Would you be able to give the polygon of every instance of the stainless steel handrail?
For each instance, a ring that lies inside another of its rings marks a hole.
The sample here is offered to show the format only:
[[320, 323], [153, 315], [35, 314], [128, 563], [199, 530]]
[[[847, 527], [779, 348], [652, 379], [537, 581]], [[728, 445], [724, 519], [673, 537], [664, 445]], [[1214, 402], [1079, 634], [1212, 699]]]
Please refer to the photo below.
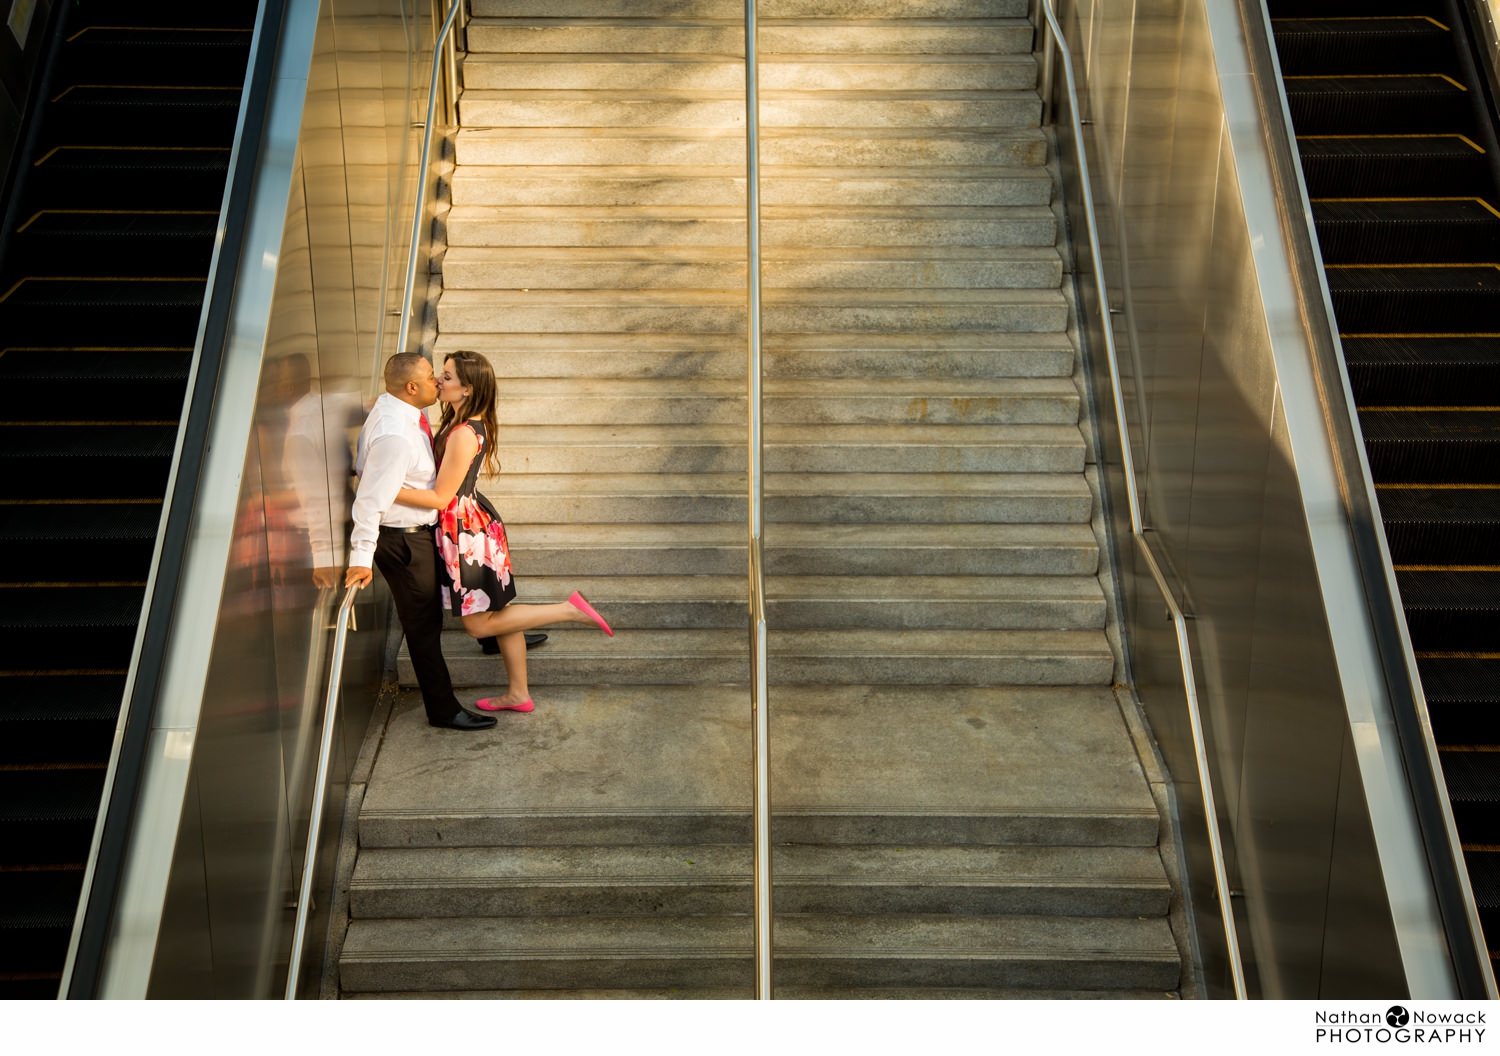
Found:
[[353, 584], [347, 590], [337, 614], [328, 688], [323, 717], [323, 732], [311, 805], [309, 824], [292, 944], [288, 966], [285, 1000], [295, 1000], [312, 890], [322, 818], [322, 806], [326, 791], [335, 727], [336, 712], [348, 630], [357, 630], [353, 608], [354, 600], [361, 587]]
[[1044, 54], [1044, 71], [1048, 79], [1041, 82], [1044, 98], [1051, 96], [1052, 44], [1060, 60], [1069, 101], [1069, 119], [1077, 152], [1084, 213], [1118, 431], [1132, 535], [1152, 574], [1175, 628], [1217, 890], [1236, 999], [1247, 999], [1244, 976], [1219, 830], [1215, 800], [1201, 717], [1186, 619], [1172, 593], [1166, 579], [1147, 542], [1138, 493], [1113, 332], [1086, 151], [1079, 111], [1079, 97], [1070, 50], [1050, 0], [1038, 0], [1049, 34]]
[[426, 117], [423, 127], [423, 142], [417, 173], [418, 181], [409, 246], [405, 286], [400, 312], [400, 325], [395, 352], [407, 352], [418, 263], [422, 241], [422, 226], [425, 216], [428, 170], [440, 74], [447, 68], [451, 78], [448, 103], [451, 108], [457, 101], [453, 98], [456, 85], [456, 57], [445, 62], [446, 50], [454, 46], [450, 32], [464, 5], [463, 0], [451, 0], [451, 7], [434, 42], [433, 65], [429, 86]]
[[763, 527], [763, 441], [761, 337], [761, 269], [758, 131], [757, 21], [756, 0], [745, 0], [747, 226], [748, 462], [748, 556], [754, 792], [752, 815], [753, 828], [755, 997], [759, 1000], [771, 999], [772, 924], [769, 777], [769, 729], [767, 679], [768, 659], [762, 543]]

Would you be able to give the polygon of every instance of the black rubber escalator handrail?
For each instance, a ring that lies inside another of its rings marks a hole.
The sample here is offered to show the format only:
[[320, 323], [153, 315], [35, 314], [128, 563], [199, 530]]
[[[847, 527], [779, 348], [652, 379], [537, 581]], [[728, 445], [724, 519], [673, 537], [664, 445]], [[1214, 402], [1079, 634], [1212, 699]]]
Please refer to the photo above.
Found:
[[1296, 146], [1274, 83], [1280, 76], [1274, 46], [1267, 33], [1264, 0], [1240, 4], [1241, 20], [1254, 65], [1269, 76], [1253, 78], [1266, 135], [1274, 139], [1280, 129], [1285, 141], [1268, 145], [1279, 217], [1306, 326], [1310, 341], [1312, 366], [1332, 450], [1335, 471], [1349, 523], [1357, 563], [1427, 861], [1460, 995], [1469, 1000], [1489, 997], [1482, 962], [1487, 963], [1487, 950], [1471, 925], [1460, 875], [1460, 858], [1449, 839], [1441, 791], [1443, 778], [1426, 750], [1423, 707], [1406, 660], [1402, 635], [1403, 611], [1386, 575], [1380, 542], [1384, 530], [1366, 489], [1360, 446], [1346, 400], [1343, 372], [1334, 338], [1335, 323], [1325, 310], [1321, 279], [1322, 266], [1299, 207], [1304, 200]]
[[259, 162], [286, 0], [260, 0], [258, 48], [249, 57], [241, 100], [242, 118], [237, 159], [230, 175], [223, 213], [223, 235], [211, 284], [205, 295], [206, 315], [196, 378], [183, 414], [181, 452], [168, 509], [164, 513], [160, 556], [153, 589], [142, 614], [144, 629], [112, 787], [103, 824], [67, 996], [74, 999], [95, 997], [123, 871], [165, 659], [207, 448], [208, 432], [214, 408], [237, 275], [237, 263], [246, 238], [250, 204]]
[[69, 24], [67, 14], [75, 9], [71, 3], [55, 0], [47, 16], [45, 53], [35, 72], [12, 156], [0, 188], [0, 202], [4, 203], [0, 218], [0, 265], [4, 264], [15, 230], [20, 224], [21, 199], [27, 184], [26, 175], [30, 162], [37, 154], [43, 115], [48, 100]]

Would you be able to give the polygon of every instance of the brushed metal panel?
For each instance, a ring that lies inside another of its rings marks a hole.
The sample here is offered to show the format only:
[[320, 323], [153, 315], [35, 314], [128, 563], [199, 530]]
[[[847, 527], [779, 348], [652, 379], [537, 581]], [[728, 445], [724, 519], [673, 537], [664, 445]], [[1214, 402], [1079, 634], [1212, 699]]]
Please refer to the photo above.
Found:
[[1323, 973], [1317, 997], [1324, 1000], [1358, 998], [1374, 993], [1396, 1000], [1410, 996], [1405, 974], [1392, 969], [1401, 963], [1389, 905], [1369, 879], [1380, 874], [1379, 856], [1367, 811], [1362, 808], [1367, 798], [1360, 778], [1359, 763], [1352, 736], [1345, 736], [1341, 755], [1340, 784], [1328, 889], [1327, 928], [1328, 942], [1323, 953]]
[[[266, 260], [274, 265], [250, 438], [240, 475], [227, 566], [189, 775], [189, 789], [152, 971], [151, 996], [268, 997], [283, 990], [296, 888], [309, 820], [334, 606], [346, 555], [353, 443], [377, 376], [384, 307], [400, 294], [400, 275], [390, 262], [405, 257], [404, 237], [387, 237], [409, 227], [411, 168], [410, 69], [431, 63], [427, 5], [397, 0], [324, 0], [308, 30], [306, 85], [278, 245]], [[387, 593], [375, 589], [362, 595], [345, 665], [344, 700], [324, 811], [341, 818], [348, 776], [373, 707], [383, 656]], [[323, 827], [315, 891], [329, 892], [340, 825]], [[332, 899], [323, 894], [313, 908], [308, 933], [318, 945], [303, 962], [317, 965]]]
[[[1078, 0], [1057, 5], [1086, 75], [1086, 127], [1113, 327], [1120, 348], [1126, 434], [1132, 439], [1150, 545], [1187, 612], [1231, 883], [1249, 992], [1259, 996], [1384, 995], [1413, 970], [1441, 989], [1430, 953], [1432, 920], [1415, 866], [1390, 856], [1410, 843], [1410, 825], [1387, 773], [1391, 757], [1369, 675], [1371, 654], [1363, 621], [1346, 618], [1359, 600], [1318, 406], [1270, 180], [1243, 36], [1234, 5], [1223, 0]], [[1198, 943], [1211, 996], [1226, 995], [1229, 981], [1175, 642], [1156, 588], [1123, 517], [1123, 472], [1093, 290], [1078, 282], [1085, 367], [1096, 388], [1105, 481], [1125, 615], [1125, 661], [1176, 784]], [[1066, 207], [1079, 209], [1078, 164], [1070, 143], [1058, 143]], [[1334, 897], [1385, 909], [1358, 915], [1325, 908]], [[1074, 245], [1074, 274], [1088, 274], [1087, 246]], [[1068, 105], [1053, 91], [1056, 120], [1065, 120]]]
[[1266, 527], [1261, 538], [1260, 573], [1256, 582], [1254, 641], [1244, 733], [1244, 766], [1235, 834], [1246, 892], [1251, 938], [1257, 950], [1264, 997], [1308, 999], [1317, 996], [1342, 742], [1348, 728], [1324, 614], [1305, 586], [1317, 579], [1285, 417], [1278, 400], [1271, 434], [1273, 441], [1265, 488]]
[[1183, 567], [1191, 592], [1200, 665], [1208, 710], [1208, 736], [1222, 791], [1221, 808], [1227, 821], [1237, 816], [1243, 761], [1243, 740], [1254, 632], [1255, 596], [1264, 570], [1260, 551], [1276, 379], [1269, 358], [1243, 355], [1245, 347], [1264, 347], [1268, 341], [1259, 288], [1249, 253], [1248, 236], [1241, 216], [1235, 171], [1227, 145], [1221, 141], [1211, 245], [1203, 274], [1206, 306], [1189, 524]]
[[149, 998], [212, 999], [213, 938], [210, 920], [198, 785], [195, 775], [190, 775], [172, 860], [167, 901], [174, 908], [157, 940], [156, 956], [146, 994]]

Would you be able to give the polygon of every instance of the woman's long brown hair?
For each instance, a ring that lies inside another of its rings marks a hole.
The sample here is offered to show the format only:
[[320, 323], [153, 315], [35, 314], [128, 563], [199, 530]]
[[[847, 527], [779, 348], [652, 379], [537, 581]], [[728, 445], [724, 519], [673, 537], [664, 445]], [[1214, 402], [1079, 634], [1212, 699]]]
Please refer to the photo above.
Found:
[[454, 427], [476, 417], [484, 424], [485, 438], [482, 452], [484, 473], [492, 474], [499, 473], [500, 465], [497, 454], [496, 382], [493, 370], [486, 357], [474, 351], [458, 350], [445, 355], [445, 363], [452, 361], [455, 375], [461, 384], [470, 388], [470, 394], [456, 411], [452, 403], [443, 403], [439, 429], [434, 441], [434, 447], [440, 461], [448, 436]]

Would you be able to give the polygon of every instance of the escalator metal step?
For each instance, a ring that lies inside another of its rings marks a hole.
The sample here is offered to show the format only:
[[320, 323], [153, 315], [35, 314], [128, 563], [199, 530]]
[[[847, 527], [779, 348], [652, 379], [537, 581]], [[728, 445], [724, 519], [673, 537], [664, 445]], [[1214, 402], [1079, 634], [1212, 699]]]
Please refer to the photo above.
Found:
[[104, 346], [122, 343], [121, 339], [149, 333], [154, 339], [151, 344], [166, 347], [192, 346], [196, 338], [206, 279], [184, 276], [107, 279], [84, 279], [64, 276], [29, 278], [13, 287], [0, 301], [0, 333], [5, 334], [7, 344], [38, 345], [54, 342], [59, 332], [59, 319], [67, 318], [67, 333], [74, 346]]
[[0, 866], [42, 866], [84, 863], [88, 854], [94, 822], [102, 794], [105, 770], [101, 767], [85, 769], [0, 770]]
[[1325, 270], [1340, 332], [1361, 335], [1427, 333], [1486, 333], [1495, 329], [1500, 318], [1500, 266], [1474, 265], [1328, 265]]
[[139, 84], [142, 71], [151, 71], [152, 83], [164, 86], [213, 86], [241, 89], [252, 34], [249, 29], [141, 27], [109, 25], [86, 27], [70, 36], [63, 50], [60, 75], [63, 83], [112, 84]]
[[156, 349], [71, 350], [64, 353], [18, 349], [0, 357], [0, 421], [18, 422], [55, 419], [59, 409], [51, 400], [37, 399], [37, 394], [66, 390], [69, 417], [92, 422], [167, 421], [180, 417], [191, 363], [191, 349]]
[[[217, 213], [122, 213], [52, 212], [40, 214], [15, 237], [16, 256], [32, 274], [80, 278], [148, 278], [164, 275], [201, 275], [205, 284], [210, 265], [218, 219]], [[24, 276], [7, 276], [12, 282]]]
[[1441, 74], [1399, 74], [1378, 76], [1304, 76], [1283, 78], [1288, 104], [1297, 135], [1395, 133], [1468, 133], [1472, 122], [1466, 88], [1452, 78]]
[[1449, 564], [1472, 565], [1500, 563], [1500, 488], [1391, 488], [1379, 490], [1380, 512], [1393, 562], [1398, 565], [1429, 564]]
[[1478, 197], [1398, 200], [1314, 200], [1311, 204], [1323, 260], [1328, 264], [1421, 263], [1491, 262], [1500, 259], [1500, 212]]
[[[137, 503], [76, 502], [65, 504], [0, 505], [0, 541], [22, 548], [18, 552], [38, 551], [57, 546], [85, 549], [93, 559], [89, 562], [68, 562], [46, 573], [51, 580], [65, 582], [93, 582], [100, 578], [96, 568], [108, 568], [115, 579], [126, 581], [146, 580], [161, 513], [161, 502]], [[0, 573], [0, 583], [15, 584], [36, 578], [36, 570], [23, 562], [11, 562]]]
[[1420, 336], [1381, 338], [1343, 338], [1342, 343], [1352, 388], [1357, 402], [1361, 407], [1406, 404], [1467, 406], [1477, 393], [1500, 392], [1500, 342], [1495, 335], [1473, 336]]
[[1402, 15], [1362, 15], [1353, 17], [1313, 17], [1272, 19], [1272, 29], [1283, 75], [1316, 74], [1376, 74], [1397, 71], [1456, 73], [1451, 30], [1433, 17]]
[[[8, 585], [0, 588], [0, 667], [1, 670], [64, 670], [85, 666], [94, 669], [118, 670], [128, 666], [145, 594], [144, 584], [86, 586], [63, 583], [54, 586]], [[41, 567], [36, 574], [46, 576], [48, 571]]]
[[1462, 843], [1492, 845], [1500, 843], [1500, 789], [1500, 751], [1440, 749], [1439, 755], [1458, 832]]
[[1490, 193], [1491, 179], [1484, 151], [1468, 137], [1460, 134], [1418, 135], [1298, 135], [1297, 141], [1304, 177], [1310, 198], [1350, 197], [1413, 196], [1436, 193], [1451, 195], [1482, 195]]
[[1434, 410], [1415, 411], [1366, 411], [1359, 415], [1373, 479], [1378, 483], [1440, 484], [1445, 483], [1500, 483], [1500, 411]]
[[1438, 745], [1500, 744], [1500, 659], [1465, 656], [1419, 656], [1417, 661], [1435, 740]]
[[25, 970], [60, 971], [63, 967], [83, 878], [83, 869], [42, 869], [22, 871], [0, 871], [0, 974]]
[[48, 146], [82, 145], [99, 146], [227, 146], [232, 140], [239, 107], [240, 89], [209, 86], [193, 88], [172, 87], [84, 85], [70, 88], [51, 104], [43, 125], [43, 138]]
[[[45, 209], [67, 210], [62, 215], [85, 213], [89, 210], [170, 210], [176, 214], [192, 210], [207, 211], [216, 216], [220, 210], [230, 154], [229, 147], [135, 147], [59, 146], [36, 163], [21, 214], [29, 219]], [[94, 223], [106, 223], [106, 217], [95, 214]]]
[[1396, 574], [1413, 648], [1419, 651], [1473, 651], [1500, 650], [1500, 571], [1398, 570]]
[[198, 0], [152, 0], [148, 3], [121, 4], [121, 0], [74, 0], [76, 11], [71, 20], [69, 28], [74, 31], [90, 26], [173, 27], [227, 27], [243, 29], [253, 24], [257, 6], [256, 0], [215, 0], [211, 5]]
[[6, 675], [0, 697], [0, 765], [52, 765], [107, 761], [125, 687], [125, 674], [111, 675]]
[[1464, 855], [1474, 896], [1487, 946], [1491, 951], [1492, 961], [1500, 944], [1500, 851], [1476, 848], [1466, 848]]
[[1327, 18], [1369, 16], [1412, 15], [1427, 15], [1441, 19], [1446, 7], [1440, 0], [1267, 0], [1267, 8], [1272, 19], [1323, 17]]
[[101, 499], [162, 499], [177, 434], [176, 425], [101, 425], [89, 423], [29, 424], [0, 426], [0, 465], [12, 481], [6, 497], [13, 500], [76, 499], [82, 494]]

